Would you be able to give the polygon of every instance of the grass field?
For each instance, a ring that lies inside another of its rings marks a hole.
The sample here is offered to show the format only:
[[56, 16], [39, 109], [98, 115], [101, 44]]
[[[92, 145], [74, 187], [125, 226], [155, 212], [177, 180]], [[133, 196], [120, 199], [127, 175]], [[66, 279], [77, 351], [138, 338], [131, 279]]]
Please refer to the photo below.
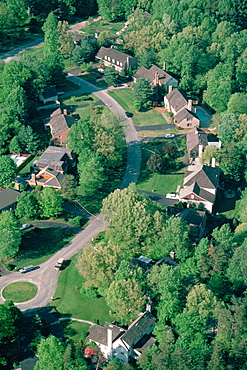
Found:
[[72, 96], [71, 98], [62, 100], [62, 103], [68, 106], [68, 105], [75, 106], [86, 104], [95, 103], [93, 102], [98, 102], [99, 100], [95, 95], [91, 94], [87, 93], [89, 94], [84, 94], [80, 96]]
[[105, 31], [107, 30], [111, 32], [111, 34], [117, 34], [115, 33], [119, 31], [124, 27], [124, 23], [122, 22], [109, 22], [100, 20], [91, 23], [86, 27], [80, 29], [80, 30], [83, 34], [90, 35], [94, 35], [97, 30], [102, 31], [100, 32]]
[[157, 111], [153, 109], [144, 112], [140, 112], [136, 113], [133, 108], [134, 94], [133, 90], [129, 88], [124, 89], [112, 90], [108, 92], [110, 96], [116, 100], [123, 108], [126, 111], [133, 113], [133, 117], [132, 119], [135, 125], [138, 126], [142, 126], [157, 125], [166, 124], [166, 122], [162, 114]]
[[33, 298], [34, 298], [37, 293], [37, 288], [34, 284], [27, 282], [17, 282], [10, 284], [4, 288], [2, 294], [5, 300], [11, 300], [16, 303], [25, 302]]
[[52, 304], [62, 317], [72, 317], [90, 321], [95, 322], [99, 322], [102, 326], [106, 320], [107, 321], [111, 322], [112, 318], [109, 314], [109, 309], [105, 302], [105, 300], [103, 297], [99, 298], [90, 298], [85, 295], [80, 293], [80, 289], [82, 285], [83, 281], [83, 277], [79, 275], [75, 265], [76, 259], [75, 255], [71, 260], [70, 265], [64, 270], [60, 274], [56, 292]]
[[182, 172], [182, 174], [173, 173], [175, 174], [160, 174], [154, 173], [156, 174], [150, 174], [150, 176], [146, 179], [145, 180], [140, 182], [137, 186], [140, 190], [152, 192], [153, 189], [156, 193], [160, 194], [165, 195], [168, 193], [175, 192], [177, 188], [178, 185], [182, 186], [184, 176]]
[[85, 323], [78, 322], [69, 320], [63, 320], [65, 321], [60, 321], [61, 326], [62, 325], [64, 332], [64, 334], [67, 339], [71, 339], [74, 343], [78, 343], [81, 340], [82, 332], [88, 332], [90, 325]]
[[40, 157], [37, 156], [32, 159], [34, 160], [32, 160], [28, 163], [27, 163], [25, 167], [22, 168], [19, 172], [19, 174], [23, 175], [24, 174], [30, 173], [30, 167], [34, 162], [34, 161]]
[[38, 228], [36, 229], [31, 229], [24, 232], [22, 238], [22, 243], [16, 258], [12, 263], [18, 269], [28, 265], [32, 265], [36, 266], [47, 260], [49, 258], [55, 253], [67, 244], [74, 236], [70, 229], [56, 228], [44, 228], [40, 229]]

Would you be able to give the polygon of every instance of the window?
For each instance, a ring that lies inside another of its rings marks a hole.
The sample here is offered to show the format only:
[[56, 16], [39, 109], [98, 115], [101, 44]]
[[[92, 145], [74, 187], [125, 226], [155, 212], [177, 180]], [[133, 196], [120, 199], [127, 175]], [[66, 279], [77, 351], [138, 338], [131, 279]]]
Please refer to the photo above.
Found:
[[194, 199], [194, 194], [191, 194], [191, 199]]
[[120, 64], [121, 68], [123, 64], [122, 63], [121, 61]]
[[107, 56], [105, 55], [104, 59], [105, 57], [105, 60], [107, 60]]
[[119, 61], [116, 61], [116, 64], [119, 65]]
[[110, 59], [112, 58], [108, 57], [108, 61], [112, 60]]
[[112, 63], [115, 63], [115, 59], [112, 59]]

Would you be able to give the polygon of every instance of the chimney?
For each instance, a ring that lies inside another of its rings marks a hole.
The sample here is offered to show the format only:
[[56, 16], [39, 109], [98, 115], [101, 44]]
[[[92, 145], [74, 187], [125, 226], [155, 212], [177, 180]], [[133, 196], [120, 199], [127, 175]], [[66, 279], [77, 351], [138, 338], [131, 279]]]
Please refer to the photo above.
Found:
[[128, 71], [130, 67], [130, 58], [131, 57], [127, 56], [126, 65], [126, 70]]
[[166, 71], [166, 62], [164, 62], [163, 65], [163, 71]]
[[198, 155], [200, 157], [203, 151], [203, 145], [201, 144], [199, 144]]
[[175, 260], [175, 252], [171, 251], [169, 254], [170, 258], [174, 260]]
[[148, 297], [148, 301], [146, 305], [146, 312], [150, 312], [151, 314], [151, 306], [152, 302], [150, 297]]
[[154, 86], [158, 86], [159, 84], [159, 75], [157, 70], [155, 73], [155, 77]]
[[68, 115], [68, 113], [67, 109], [64, 109], [63, 112], [64, 115]]
[[215, 168], [216, 164], [216, 160], [214, 156], [212, 159], [212, 162], [211, 167]]
[[15, 190], [20, 191], [20, 183], [16, 182], [15, 181], [14, 188], [15, 186]]
[[30, 184], [32, 185], [36, 185], [36, 178], [35, 173], [32, 173], [31, 175], [31, 179]]
[[186, 108], [190, 111], [192, 111], [192, 101], [190, 98], [188, 101], [188, 108]]
[[112, 345], [112, 330], [113, 326], [111, 325], [109, 325], [109, 328], [107, 330], [107, 342], [108, 350], [108, 354], [111, 355]]
[[171, 85], [169, 85], [168, 90], [168, 94], [170, 94], [172, 92], [173, 88], [173, 86]]

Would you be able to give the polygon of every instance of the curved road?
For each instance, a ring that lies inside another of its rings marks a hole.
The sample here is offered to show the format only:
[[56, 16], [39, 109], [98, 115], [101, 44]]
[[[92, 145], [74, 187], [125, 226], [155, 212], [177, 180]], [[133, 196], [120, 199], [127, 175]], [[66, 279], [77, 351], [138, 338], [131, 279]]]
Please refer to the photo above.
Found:
[[[47, 306], [55, 293], [59, 272], [53, 269], [58, 258], [70, 259], [73, 255], [77, 253], [95, 236], [100, 232], [104, 230], [104, 223], [100, 214], [82, 231], [67, 245], [55, 254], [48, 260], [40, 265], [40, 267], [33, 271], [25, 274], [18, 273], [10, 273], [0, 278], [0, 293], [7, 284], [19, 281], [27, 281], [35, 284], [38, 288], [38, 292], [35, 298], [27, 302], [15, 304], [24, 312], [37, 308]], [[121, 118], [125, 127], [125, 131], [127, 148], [127, 162], [126, 171], [121, 186], [122, 189], [126, 187], [132, 182], [137, 182], [140, 173], [141, 157], [141, 151], [139, 139], [131, 119], [125, 118], [124, 111], [120, 105], [112, 98], [108, 95], [106, 91], [100, 90], [93, 85], [75, 76], [70, 76], [69, 79], [78, 84], [81, 88], [75, 93], [89, 92], [93, 93], [102, 100], [115, 115]], [[0, 300], [0, 304], [4, 302], [1, 294]], [[72, 96], [75, 92], [70, 93]]]

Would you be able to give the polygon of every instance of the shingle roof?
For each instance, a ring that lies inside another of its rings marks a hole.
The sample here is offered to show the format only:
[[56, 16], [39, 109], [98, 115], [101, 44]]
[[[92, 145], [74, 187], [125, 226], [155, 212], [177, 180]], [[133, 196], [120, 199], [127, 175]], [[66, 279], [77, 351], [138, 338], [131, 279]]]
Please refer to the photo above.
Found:
[[20, 192], [10, 188], [7, 188], [0, 191], [0, 210], [1, 210], [9, 206], [10, 206], [17, 201], [17, 199], [21, 194]]
[[189, 195], [193, 193], [204, 200], [209, 202], [213, 203], [215, 198], [215, 194], [211, 193], [204, 189], [199, 187], [199, 185], [195, 182], [188, 186], [186, 187], [181, 190], [180, 195], [180, 199], [184, 199], [188, 198]]
[[204, 188], [217, 189], [219, 182], [220, 169], [204, 165], [193, 165], [188, 167], [188, 169], [185, 173], [183, 186], [189, 186], [194, 183], [197, 183], [200, 188]]
[[203, 217], [205, 216], [205, 212], [203, 211], [196, 210], [191, 208], [186, 208], [188, 209], [185, 209], [181, 212], [176, 215], [177, 217], [181, 217], [186, 223], [196, 225], [200, 225], [202, 222]]
[[50, 87], [45, 87], [42, 93], [43, 98], [46, 99], [57, 96], [57, 92], [55, 86], [48, 86]]
[[202, 130], [197, 127], [194, 127], [194, 128], [187, 132], [186, 144], [187, 146], [188, 151], [189, 151], [193, 150], [196, 146], [200, 144], [204, 147], [208, 145], [208, 141], [207, 134]]
[[177, 112], [184, 107], [187, 106], [188, 101], [187, 96], [176, 88], [166, 95], [166, 99], [168, 100], [170, 104], [176, 112]]
[[97, 325], [95, 324], [90, 327], [89, 330], [88, 338], [91, 340], [104, 345], [107, 346], [108, 343], [107, 338], [107, 330], [111, 328], [112, 330], [112, 342], [113, 342], [120, 337], [125, 333], [125, 329], [122, 328], [112, 324], [105, 322], [104, 326]]
[[100, 59], [104, 59], [105, 55], [109, 56], [110, 57], [119, 61], [120, 62], [124, 63], [126, 62], [128, 57], [136, 59], [136, 58], [129, 55], [125, 53], [119, 51], [113, 48], [106, 48], [102, 46], [99, 51], [97, 55], [96, 54], [96, 58]]
[[[61, 183], [64, 178], [64, 175], [57, 171], [51, 168], [49, 168], [47, 167], [39, 172], [37, 175], [37, 182], [43, 183], [41, 184], [44, 186], [50, 186], [56, 188], [61, 188], [62, 186], [62, 184]], [[53, 177], [46, 179], [48, 178], [40, 177], [38, 176], [46, 172], [52, 176]]]
[[156, 71], [159, 75], [159, 80], [161, 84], [165, 84], [173, 77], [155, 65], [153, 65], [149, 68], [151, 69], [144, 68], [146, 67], [141, 67], [134, 75], [135, 78], [145, 78], [149, 80], [151, 83], [155, 78]]
[[125, 333], [122, 337], [122, 341], [123, 340], [130, 346], [131, 346], [141, 338], [150, 327], [154, 324], [156, 320], [154, 316], [149, 312], [145, 312], [138, 318], [133, 322]]
[[198, 124], [200, 121], [196, 115], [191, 111], [190, 111], [186, 108], [184, 108], [175, 115], [174, 116], [174, 120], [178, 123], [179, 123], [185, 119], [189, 119], [196, 118], [198, 120]]
[[60, 114], [56, 114], [56, 115], [51, 118], [51, 119], [47, 124], [47, 126], [50, 126], [52, 136], [54, 136], [58, 135], [63, 132], [69, 129], [76, 120], [74, 117], [68, 115]]

